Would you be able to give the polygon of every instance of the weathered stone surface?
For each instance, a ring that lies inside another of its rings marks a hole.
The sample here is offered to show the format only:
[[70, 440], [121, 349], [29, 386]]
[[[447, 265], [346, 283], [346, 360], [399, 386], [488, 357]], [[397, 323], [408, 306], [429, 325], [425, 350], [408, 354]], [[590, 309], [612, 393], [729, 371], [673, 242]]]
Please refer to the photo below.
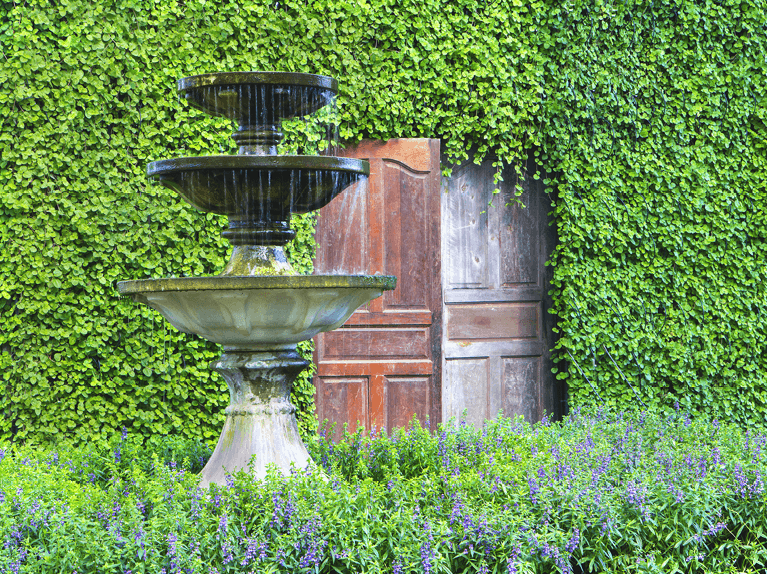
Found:
[[343, 324], [355, 309], [380, 295], [386, 290], [394, 288], [396, 278], [384, 276], [285, 276], [241, 277], [223, 276], [221, 277], [153, 279], [121, 282], [117, 286], [121, 293], [133, 295], [134, 300], [144, 303], [157, 310], [174, 326], [183, 332], [194, 333], [222, 345], [228, 349], [270, 349], [287, 348], [320, 332], [334, 329]]
[[291, 465], [301, 468], [305, 468], [311, 459], [299, 435], [295, 414], [295, 407], [289, 402], [293, 382], [297, 376], [309, 363], [301, 358], [294, 348], [255, 352], [227, 352], [217, 361], [211, 364], [211, 368], [221, 374], [227, 382], [230, 392], [230, 404], [226, 410], [226, 421], [214, 452], [201, 474], [201, 486], [205, 487], [213, 483], [225, 484], [225, 474], [246, 469], [261, 479], [265, 476], [267, 465], [274, 464], [284, 473], [289, 472]]

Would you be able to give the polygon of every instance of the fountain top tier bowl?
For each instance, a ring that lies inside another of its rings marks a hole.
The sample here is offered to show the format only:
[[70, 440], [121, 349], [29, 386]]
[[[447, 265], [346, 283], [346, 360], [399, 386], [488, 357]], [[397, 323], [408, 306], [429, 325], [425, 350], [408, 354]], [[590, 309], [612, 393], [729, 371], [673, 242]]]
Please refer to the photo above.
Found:
[[281, 127], [282, 121], [299, 117], [305, 118], [334, 103], [337, 90], [337, 81], [327, 76], [300, 73], [276, 72], [257, 72], [233, 72], [205, 74], [181, 79], [178, 83], [178, 91], [190, 105], [210, 115], [225, 117], [234, 121], [238, 127], [232, 136], [239, 147], [238, 154], [243, 155], [277, 155], [277, 146], [283, 138]]
[[331, 77], [304, 73], [249, 71], [202, 74], [178, 80], [178, 90], [189, 104], [211, 115], [227, 117], [241, 125], [274, 124], [280, 120], [309, 115], [330, 104], [338, 90], [337, 81]]

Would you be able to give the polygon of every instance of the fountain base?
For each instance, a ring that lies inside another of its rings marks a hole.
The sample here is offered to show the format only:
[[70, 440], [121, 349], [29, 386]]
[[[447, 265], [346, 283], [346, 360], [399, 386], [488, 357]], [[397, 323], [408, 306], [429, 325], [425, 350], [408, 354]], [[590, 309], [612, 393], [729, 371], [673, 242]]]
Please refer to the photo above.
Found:
[[205, 487], [213, 483], [225, 484], [226, 474], [241, 470], [247, 470], [259, 478], [265, 477], [267, 465], [273, 464], [284, 474], [288, 473], [292, 464], [299, 468], [305, 468], [310, 460], [308, 452], [299, 435], [294, 406], [290, 403], [290, 395], [293, 383], [298, 374], [309, 365], [294, 348], [268, 351], [226, 350], [220, 359], [211, 364], [211, 368], [222, 375], [228, 384], [230, 392], [230, 404], [226, 410], [226, 421], [217, 445], [209, 461], [201, 473], [201, 486]]

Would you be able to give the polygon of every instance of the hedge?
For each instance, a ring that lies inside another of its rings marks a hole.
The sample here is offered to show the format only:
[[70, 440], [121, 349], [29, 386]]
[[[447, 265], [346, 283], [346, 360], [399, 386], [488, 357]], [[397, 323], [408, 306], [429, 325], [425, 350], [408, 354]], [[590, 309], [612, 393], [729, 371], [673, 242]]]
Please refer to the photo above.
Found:
[[[1, 437], [45, 442], [61, 434], [72, 437], [105, 436], [124, 425], [145, 437], [176, 432], [213, 441], [220, 429], [226, 397], [223, 382], [206, 367], [218, 355], [214, 345], [174, 331], [153, 311], [118, 297], [114, 284], [121, 279], [212, 274], [222, 268], [228, 246], [219, 236], [222, 220], [195, 212], [167, 190], [147, 184], [144, 171], [148, 161], [180, 155], [231, 152], [228, 122], [204, 117], [177, 100], [174, 80], [194, 73], [247, 69], [302, 71], [333, 75], [340, 80], [341, 137], [351, 141], [361, 138], [441, 137], [449, 161], [464, 159], [470, 149], [497, 158], [498, 169], [513, 163], [523, 176], [534, 157], [553, 193], [560, 244], [554, 257], [554, 311], [559, 317], [558, 376], [567, 380], [572, 405], [601, 404], [668, 412], [676, 399], [691, 411], [759, 427], [765, 424], [765, 277], [767, 173], [765, 149], [767, 6], [764, 1], [556, 1], [479, 0], [263, 1], [29, 0], [0, 3], [0, 309]], [[308, 271], [313, 247], [311, 220], [303, 220], [292, 258]], [[306, 429], [312, 412], [310, 381], [305, 376], [296, 388]]]

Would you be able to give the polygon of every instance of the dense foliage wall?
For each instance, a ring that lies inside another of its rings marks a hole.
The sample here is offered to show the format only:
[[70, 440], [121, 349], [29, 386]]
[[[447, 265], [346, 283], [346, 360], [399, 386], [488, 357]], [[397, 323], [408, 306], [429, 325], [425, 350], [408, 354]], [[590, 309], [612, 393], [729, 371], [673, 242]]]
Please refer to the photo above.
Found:
[[761, 427], [767, 422], [767, 174], [767, 92], [765, 52], [767, 48], [767, 6], [762, 2], [651, 2], [646, 5], [600, 4], [580, 8], [550, 23], [551, 41], [559, 44], [559, 72], [547, 90], [550, 117], [546, 144], [550, 166], [557, 171], [559, 198], [556, 210], [560, 232], [555, 278], [557, 311], [562, 318], [561, 356], [569, 361], [568, 381], [573, 403], [593, 402], [669, 409], [677, 400], [691, 411]]
[[[187, 1], [107, 0], [99, 2], [30, 0], [0, 3], [0, 382], [0, 438], [47, 439], [62, 431], [74, 436], [106, 434], [124, 425], [142, 434], [177, 432], [211, 439], [217, 435], [226, 399], [224, 383], [206, 367], [218, 355], [215, 346], [169, 328], [155, 312], [118, 297], [114, 285], [119, 279], [210, 274], [222, 269], [227, 247], [218, 234], [223, 221], [196, 212], [166, 190], [147, 184], [143, 167], [152, 159], [231, 150], [228, 124], [186, 108], [173, 93], [176, 78], [209, 71], [272, 69], [329, 74], [340, 78], [343, 138], [441, 137], [451, 159], [464, 158], [468, 149], [490, 152], [524, 172], [531, 149], [557, 192], [556, 212], [561, 244], [555, 256], [555, 302], [562, 334], [559, 354], [573, 402], [668, 409], [677, 399], [689, 409], [750, 424], [764, 424], [767, 375], [765, 306], [767, 165], [765, 153], [767, 4], [764, 0], [707, 2], [448, 0]], [[311, 265], [311, 220], [301, 220], [300, 239], [292, 254], [301, 269]], [[308, 412], [312, 389], [304, 378], [296, 397]]]

